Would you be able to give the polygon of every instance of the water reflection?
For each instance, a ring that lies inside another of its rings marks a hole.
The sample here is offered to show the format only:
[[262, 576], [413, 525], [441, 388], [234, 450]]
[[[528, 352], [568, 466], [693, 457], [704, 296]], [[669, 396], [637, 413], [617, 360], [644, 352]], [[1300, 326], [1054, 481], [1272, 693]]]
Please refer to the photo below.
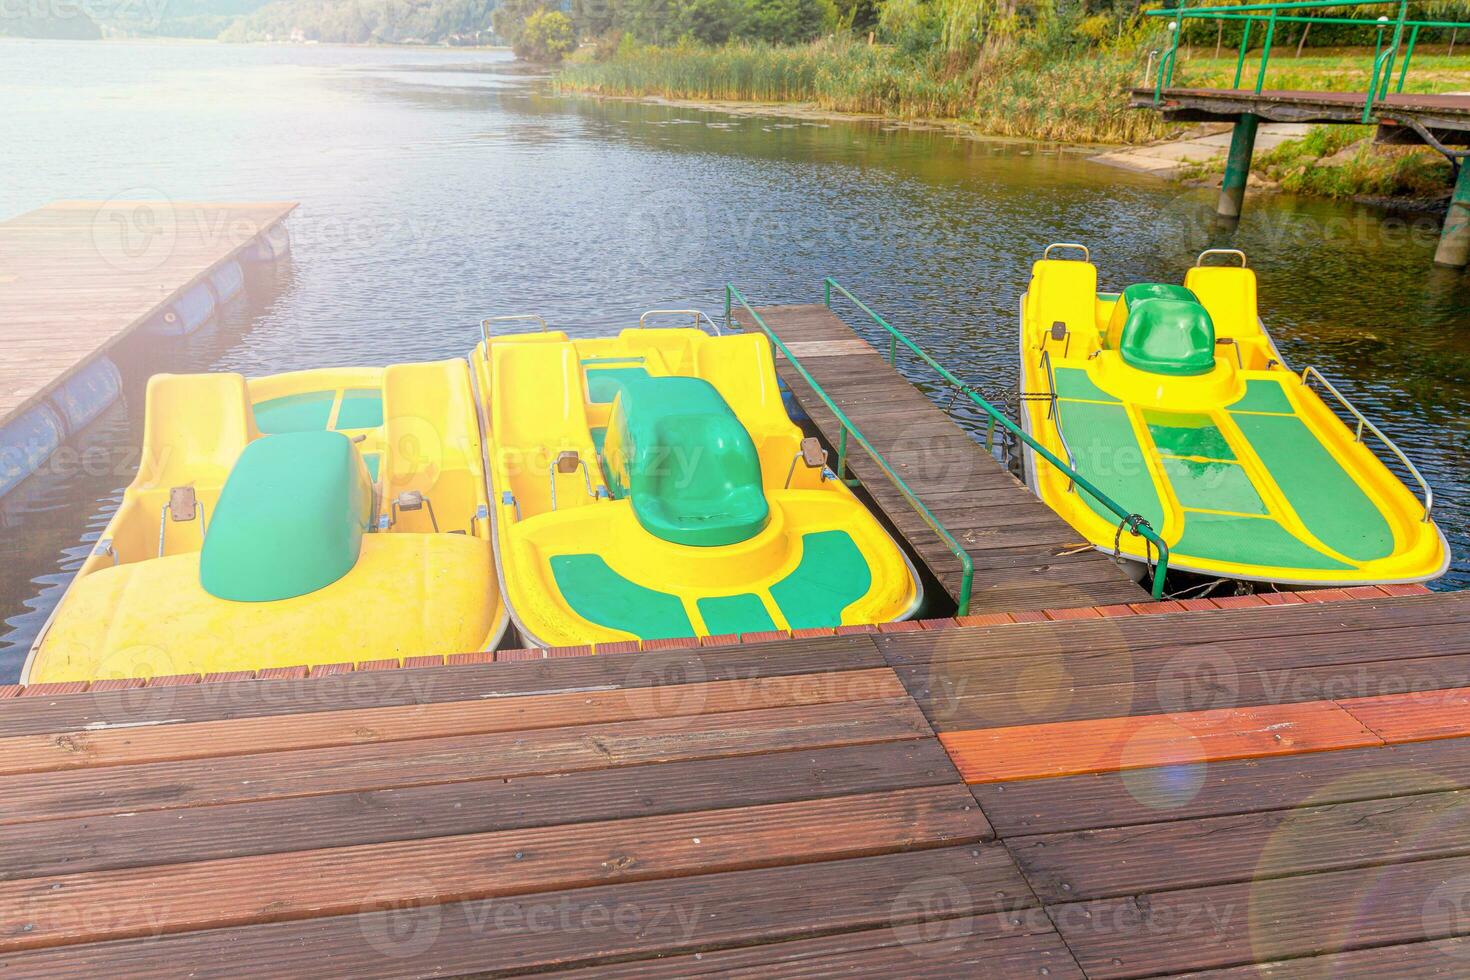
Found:
[[[1470, 278], [1430, 271], [1435, 222], [1426, 218], [1384, 218], [1367, 208], [1285, 198], [1253, 201], [1238, 228], [1222, 227], [1211, 214], [1213, 194], [1091, 164], [1073, 151], [924, 130], [559, 97], [497, 54], [465, 51], [5, 42], [0, 60], [0, 109], [9, 123], [11, 164], [0, 192], [0, 214], [10, 215], [58, 198], [163, 195], [177, 199], [298, 199], [292, 265], [251, 286], [252, 301], [209, 334], [181, 344], [136, 344], [124, 360], [128, 405], [88, 434], [119, 458], [138, 445], [142, 382], [151, 371], [232, 370], [255, 374], [319, 366], [458, 356], [472, 344], [481, 315], [535, 311], [576, 334], [628, 326], [647, 307], [723, 308], [722, 284], [735, 280], [754, 301], [815, 301], [822, 275], [835, 275], [968, 379], [998, 395], [1015, 387], [1015, 310], [1032, 261], [1051, 240], [1090, 243], [1105, 284], [1176, 280], [1204, 247], [1242, 247], [1261, 276], [1261, 311], [1290, 362], [1319, 366], [1418, 461], [1438, 492], [1439, 516], [1460, 556], [1448, 584], [1470, 585], [1466, 450], [1470, 437]], [[8, 676], [129, 479], [130, 470], [40, 480], [6, 506], [0, 545], [0, 615], [6, 619], [0, 678]]]

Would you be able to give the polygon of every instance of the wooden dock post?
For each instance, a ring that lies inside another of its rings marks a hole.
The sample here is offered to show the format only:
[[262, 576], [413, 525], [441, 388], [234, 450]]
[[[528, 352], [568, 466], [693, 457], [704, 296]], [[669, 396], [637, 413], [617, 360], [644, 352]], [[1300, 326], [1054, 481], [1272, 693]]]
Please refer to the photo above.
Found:
[[1244, 195], [1250, 171], [1254, 145], [1260, 117], [1251, 113], [1243, 113], [1237, 119], [1234, 126], [1216, 213], [1226, 218], [1238, 218], [1242, 212]]
[[1460, 268], [1465, 267], [1470, 260], [1470, 169], [1463, 158], [1458, 163], [1458, 174], [1450, 204], [1445, 217], [1441, 235], [1434, 258], [1434, 264]]

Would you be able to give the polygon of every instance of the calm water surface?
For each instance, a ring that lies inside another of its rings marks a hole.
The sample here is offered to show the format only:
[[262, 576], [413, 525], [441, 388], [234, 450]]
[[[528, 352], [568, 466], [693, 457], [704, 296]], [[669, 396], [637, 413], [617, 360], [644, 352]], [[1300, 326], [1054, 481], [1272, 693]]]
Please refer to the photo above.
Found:
[[84, 435], [85, 448], [9, 497], [0, 511], [0, 682], [16, 674], [21, 657], [132, 477], [140, 435], [142, 382], [155, 370], [232, 370], [254, 375], [299, 368], [461, 356], [473, 343], [482, 315], [536, 311], [572, 333], [596, 333], [631, 324], [648, 307], [723, 308], [723, 283], [734, 280], [754, 302], [815, 301], [823, 275], [835, 275], [968, 379], [997, 394], [1015, 387], [1015, 310], [1031, 263], [1051, 240], [1088, 242], [1106, 285], [1143, 280], [1176, 281], [1203, 247], [1242, 247], [1262, 278], [1261, 312], [1290, 363], [1318, 365], [1417, 461], [1436, 490], [1438, 517], [1459, 556], [1444, 586], [1470, 587], [1470, 276], [1431, 271], [1433, 222], [1388, 218], [1366, 208], [1281, 198], [1253, 203], [1237, 231], [1216, 228], [1209, 216], [1212, 194], [1108, 169], [1052, 147], [975, 140], [873, 124], [818, 123], [556, 97], [498, 53], [191, 44], [0, 42], [0, 218], [62, 198], [297, 199], [292, 262], [251, 281], [251, 300], [210, 331], [184, 341], [132, 345], [121, 356], [129, 397]]

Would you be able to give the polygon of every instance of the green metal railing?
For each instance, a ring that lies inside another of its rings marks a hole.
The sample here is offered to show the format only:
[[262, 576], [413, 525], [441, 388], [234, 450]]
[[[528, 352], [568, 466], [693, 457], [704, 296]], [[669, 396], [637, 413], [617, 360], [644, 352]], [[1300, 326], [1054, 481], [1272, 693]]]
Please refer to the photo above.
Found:
[[838, 464], [836, 470], [839, 479], [845, 478], [847, 449], [849, 433], [880, 467], [913, 508], [942, 540], [961, 564], [962, 574], [960, 593], [957, 599], [957, 615], [968, 615], [973, 588], [974, 568], [972, 559], [955, 538], [939, 521], [842, 410], [838, 407], [785, 344], [769, 327], [762, 318], [733, 284], [727, 284], [725, 319], [727, 326], [733, 325], [732, 313], [735, 302], [741, 306], [807, 382], [841, 424]]
[[[1146, 12], [1148, 16], [1170, 18], [1171, 39], [1169, 48], [1159, 60], [1154, 82], [1154, 104], [1161, 104], [1163, 90], [1172, 85], [1184, 19], [1244, 21], [1233, 86], [1240, 89], [1252, 31], [1257, 22], [1264, 22], [1266, 27], [1254, 84], [1254, 92], [1259, 95], [1263, 90], [1277, 25], [1285, 23], [1358, 25], [1376, 31], [1376, 45], [1362, 116], [1362, 123], [1371, 122], [1373, 106], [1387, 97], [1406, 28], [1409, 33], [1394, 92], [1402, 92], [1416, 45], [1422, 29], [1456, 29], [1470, 27], [1470, 23], [1407, 19], [1409, 0], [1296, 0], [1292, 2], [1241, 4], [1232, 6], [1187, 8], [1182, 1], [1179, 6]], [[1397, 17], [1380, 16], [1376, 19], [1288, 14], [1282, 11], [1371, 6], [1397, 6]]]
[[[834, 279], [828, 276], [823, 283], [824, 305], [831, 309], [834, 290], [850, 301], [889, 334], [888, 364], [896, 370], [900, 344], [910, 350], [958, 392], [962, 392], [987, 415], [989, 434], [998, 425], [1029, 447], [1040, 457], [1067, 475], [1071, 481], [1120, 518], [1120, 527], [1127, 524], [1134, 535], [1143, 537], [1159, 552], [1152, 583], [1152, 593], [1155, 599], [1162, 599], [1169, 558], [1168, 547], [1157, 533], [1144, 522], [1136, 522], [1137, 515], [1126, 511], [1068, 464], [1052, 453], [913, 342]], [[732, 301], [738, 301], [834, 414], [842, 425], [837, 473], [844, 475], [849, 430], [919, 514], [946, 543], [961, 562], [963, 574], [959, 614], [963, 615], [968, 608], [973, 578], [973, 561], [960, 545], [826, 393], [733, 285], [726, 285], [726, 324], [731, 323]]]

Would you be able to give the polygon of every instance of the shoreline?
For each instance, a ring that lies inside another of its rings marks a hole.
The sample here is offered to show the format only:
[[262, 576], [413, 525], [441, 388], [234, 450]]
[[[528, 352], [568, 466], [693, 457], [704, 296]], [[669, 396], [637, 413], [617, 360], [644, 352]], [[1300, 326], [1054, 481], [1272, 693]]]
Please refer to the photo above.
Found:
[[865, 113], [826, 109], [809, 102], [764, 102], [675, 98], [658, 95], [619, 95], [558, 86], [553, 78], [552, 85], [560, 95], [688, 110], [718, 112], [737, 117], [793, 119], [809, 122], [869, 123], [879, 125], [883, 131], [935, 132], [952, 134], [977, 142], [991, 142], [1042, 146], [1090, 158], [1116, 148], [1117, 144], [1066, 142], [985, 133], [973, 124], [954, 119], [914, 118], [875, 113]]
[[[1220, 181], [1213, 169], [1222, 164], [1228, 144], [1228, 126], [1222, 141], [1217, 133], [1203, 134], [1200, 126], [1186, 127], [1170, 139], [1133, 144], [1076, 143], [989, 134], [962, 120], [907, 117], [826, 109], [809, 102], [764, 102], [675, 98], [659, 95], [621, 95], [561, 86], [553, 77], [551, 83], [557, 94], [687, 110], [717, 112], [736, 117], [793, 119], [808, 122], [868, 123], [881, 126], [884, 131], [941, 132], [974, 141], [1040, 146], [1078, 156], [1100, 165], [1184, 187], [1218, 189]], [[1389, 195], [1362, 193], [1336, 199], [1389, 212], [1425, 213], [1444, 210], [1451, 192], [1447, 186], [1443, 194], [1415, 194]], [[1285, 195], [1321, 200], [1332, 197], [1289, 190], [1253, 172], [1249, 179], [1249, 195]], [[1166, 166], [1151, 166], [1145, 160], [1160, 151], [1178, 150], [1181, 155]], [[1218, 151], [1187, 155], [1190, 146], [1219, 142]], [[1290, 124], [1271, 124], [1290, 131], [1274, 145], [1303, 138]]]

